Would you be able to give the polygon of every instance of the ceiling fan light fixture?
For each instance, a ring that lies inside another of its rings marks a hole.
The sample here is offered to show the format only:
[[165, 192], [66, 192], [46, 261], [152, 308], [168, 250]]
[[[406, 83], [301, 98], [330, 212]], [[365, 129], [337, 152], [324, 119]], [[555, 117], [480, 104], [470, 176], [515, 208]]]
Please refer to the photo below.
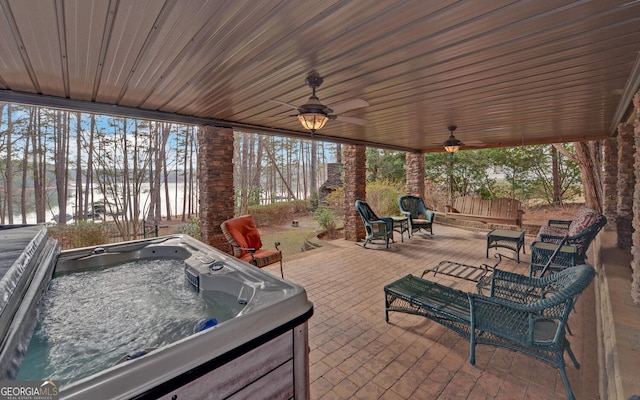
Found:
[[458, 126], [452, 125], [448, 126], [448, 128], [450, 131], [450, 137], [445, 141], [443, 145], [445, 149], [445, 151], [449, 153], [453, 153], [457, 152], [460, 148], [462, 146], [464, 146], [464, 143], [456, 138], [455, 137], [453, 133], [457, 127]]
[[312, 131], [316, 131], [322, 129], [330, 118], [326, 115], [321, 113], [302, 113], [298, 115], [297, 114], [297, 118], [300, 122], [304, 128]]
[[[334, 114], [334, 110], [324, 105], [316, 95], [316, 89], [323, 83], [323, 78], [313, 71], [305, 80], [306, 84], [312, 89], [312, 93], [306, 103], [301, 106], [291, 104], [276, 100], [269, 100], [298, 110], [296, 117], [305, 129], [310, 130], [313, 137], [314, 132], [323, 128], [329, 120], [337, 120], [363, 126], [367, 124], [367, 121], [361, 118], [353, 117], [347, 117]], [[338, 104], [340, 112], [344, 112], [370, 106], [367, 101], [360, 99], [351, 99]]]
[[444, 146], [446, 152], [453, 153], [457, 152], [463, 144], [463, 143], [452, 135], [451, 135], [447, 141], [445, 141]]

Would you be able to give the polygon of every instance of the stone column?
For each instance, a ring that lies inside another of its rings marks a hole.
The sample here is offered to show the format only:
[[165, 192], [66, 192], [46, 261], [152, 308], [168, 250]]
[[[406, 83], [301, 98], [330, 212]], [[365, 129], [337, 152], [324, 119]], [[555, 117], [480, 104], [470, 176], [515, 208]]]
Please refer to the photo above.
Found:
[[635, 144], [633, 125], [622, 123], [618, 127], [618, 165], [617, 188], [617, 215], [616, 222], [618, 241], [618, 247], [622, 249], [631, 249], [631, 238], [633, 230], [632, 226], [633, 214], [633, 202], [635, 179], [634, 166]]
[[633, 258], [631, 262], [632, 272], [631, 295], [633, 300], [636, 305], [640, 305], [640, 91], [634, 96], [633, 103], [635, 110], [635, 116], [633, 124], [634, 138], [635, 148], [634, 146], [635, 160], [635, 188], [633, 196], [633, 219], [632, 223], [633, 229], [631, 253]]
[[365, 229], [362, 221], [359, 215], [355, 209], [355, 200], [366, 200], [366, 147], [361, 145], [343, 145], [344, 180], [345, 204], [344, 236], [346, 240], [354, 241], [358, 241], [365, 238]]
[[618, 159], [617, 137], [610, 137], [603, 141], [604, 162], [603, 181], [603, 212], [607, 218], [607, 224], [603, 229], [610, 231], [616, 230], [617, 193]]
[[234, 149], [233, 129], [208, 126], [200, 126], [198, 130], [198, 169], [200, 189], [199, 201], [200, 209], [200, 228], [203, 241], [212, 246], [228, 252], [230, 249], [220, 227], [221, 222], [234, 217], [233, 155]]
[[425, 187], [424, 183], [425, 175], [425, 158], [423, 153], [406, 153], [406, 180], [407, 194], [418, 196], [424, 198], [425, 194]]

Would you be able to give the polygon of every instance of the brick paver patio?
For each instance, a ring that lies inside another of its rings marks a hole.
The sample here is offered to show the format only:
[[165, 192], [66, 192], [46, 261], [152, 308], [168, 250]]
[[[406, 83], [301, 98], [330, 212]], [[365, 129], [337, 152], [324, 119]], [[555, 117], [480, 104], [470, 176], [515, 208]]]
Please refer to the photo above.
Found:
[[[420, 275], [424, 269], [434, 267], [440, 260], [450, 260], [473, 265], [485, 263], [493, 264], [498, 260], [485, 258], [486, 232], [472, 232], [453, 227], [435, 226], [433, 236], [417, 234], [411, 239], [396, 243], [388, 250], [368, 250], [343, 240], [332, 241], [330, 246], [309, 252], [304, 256], [285, 262], [285, 278], [305, 287], [314, 306], [314, 316], [309, 320], [311, 398], [315, 400], [364, 399], [565, 399], [566, 394], [558, 371], [551, 366], [525, 355], [510, 350], [478, 344], [475, 367], [469, 364], [469, 342], [453, 332], [423, 317], [390, 312], [390, 323], [384, 321], [384, 285], [409, 273]], [[573, 336], [568, 336], [582, 369], [576, 370], [567, 358], [567, 373], [577, 399], [599, 399], [593, 283], [581, 296], [569, 320]], [[472, 282], [450, 278], [429, 276], [429, 278], [464, 290], [475, 290]], [[528, 274], [527, 254], [521, 264], [506, 259], [499, 265], [502, 269]], [[504, 249], [505, 254], [513, 256], [513, 252]], [[531, 239], [527, 236], [526, 243], [527, 249]]]

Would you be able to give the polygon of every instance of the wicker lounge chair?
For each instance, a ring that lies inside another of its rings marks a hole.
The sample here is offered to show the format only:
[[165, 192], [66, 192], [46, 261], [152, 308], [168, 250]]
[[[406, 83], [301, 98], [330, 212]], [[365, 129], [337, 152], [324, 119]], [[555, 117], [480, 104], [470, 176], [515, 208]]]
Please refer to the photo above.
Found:
[[262, 244], [259, 232], [251, 215], [244, 215], [223, 222], [220, 226], [224, 235], [232, 249], [232, 255], [259, 268], [278, 262], [280, 263], [281, 275], [283, 278], [282, 253], [278, 248], [279, 242], [275, 243], [276, 250], [266, 250], [262, 249]]
[[[530, 275], [533, 276], [540, 271], [552, 255], [554, 255], [553, 262], [549, 267], [549, 271], [556, 272], [567, 267], [586, 263], [586, 253], [592, 241], [608, 221], [604, 215], [586, 207], [581, 207], [576, 213], [573, 220], [549, 220], [547, 226], [541, 227], [537, 237], [531, 245]], [[556, 252], [557, 247], [562, 241], [564, 245]]]
[[385, 243], [387, 249], [389, 246], [389, 240], [393, 241], [393, 219], [389, 217], [378, 217], [367, 203], [361, 200], [356, 200], [355, 207], [361, 217], [364, 224], [367, 235], [364, 242], [363, 247], [366, 247], [367, 243], [372, 243], [373, 240], [382, 239]]
[[399, 197], [398, 201], [399, 207], [402, 214], [408, 216], [409, 226], [409, 237], [416, 231], [422, 229], [426, 231], [428, 230], [430, 234], [433, 234], [432, 227], [435, 216], [434, 212], [426, 207], [423, 199], [417, 196], [407, 195]]
[[568, 399], [575, 399], [565, 370], [564, 353], [568, 354], [576, 368], [580, 367], [565, 336], [568, 317], [577, 298], [591, 282], [595, 274], [593, 267], [586, 265], [578, 265], [541, 278], [533, 278], [496, 269], [491, 276], [488, 296], [464, 292], [430, 281], [408, 275], [385, 287], [385, 320], [389, 319], [389, 310], [424, 316], [449, 328], [470, 341], [470, 364], [475, 365], [475, 348], [477, 344], [487, 344], [501, 346], [533, 356], [558, 368], [565, 387]]

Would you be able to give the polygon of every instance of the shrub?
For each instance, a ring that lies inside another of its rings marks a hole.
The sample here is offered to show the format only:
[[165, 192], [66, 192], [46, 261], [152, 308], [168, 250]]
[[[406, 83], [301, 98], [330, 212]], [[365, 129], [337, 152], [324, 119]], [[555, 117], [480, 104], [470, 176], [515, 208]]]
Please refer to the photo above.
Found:
[[326, 206], [319, 206], [316, 211], [316, 220], [320, 225], [327, 233], [330, 238], [336, 237], [336, 216], [333, 210]]
[[[397, 202], [399, 197], [405, 193], [400, 184], [396, 184], [384, 181], [373, 181], [366, 184], [366, 201], [379, 216], [383, 216], [400, 215], [399, 207]], [[332, 209], [336, 218], [344, 219], [344, 188], [342, 187], [331, 192], [325, 199], [327, 206]], [[350, 205], [352, 208], [356, 205]]]
[[307, 208], [311, 211], [315, 211], [318, 208], [319, 204], [319, 195], [317, 191], [312, 191], [308, 199], [309, 203]]
[[334, 214], [337, 218], [344, 218], [344, 187], [339, 187], [327, 195], [325, 199], [326, 206], [333, 210]]
[[400, 212], [398, 204], [398, 198], [406, 192], [401, 186], [402, 185], [383, 181], [375, 181], [367, 183], [366, 191], [366, 200], [367, 202], [378, 216], [389, 216], [400, 215]]
[[91, 221], [78, 221], [74, 224], [70, 225], [58, 225], [48, 228], [49, 235], [58, 241], [61, 249], [77, 248], [98, 245], [108, 243], [115, 229], [117, 231], [113, 225], [108, 223], [95, 223]]
[[188, 235], [198, 240], [202, 239], [200, 226], [200, 222], [198, 218], [192, 218], [187, 224], [181, 225], [178, 229], [178, 233]]

